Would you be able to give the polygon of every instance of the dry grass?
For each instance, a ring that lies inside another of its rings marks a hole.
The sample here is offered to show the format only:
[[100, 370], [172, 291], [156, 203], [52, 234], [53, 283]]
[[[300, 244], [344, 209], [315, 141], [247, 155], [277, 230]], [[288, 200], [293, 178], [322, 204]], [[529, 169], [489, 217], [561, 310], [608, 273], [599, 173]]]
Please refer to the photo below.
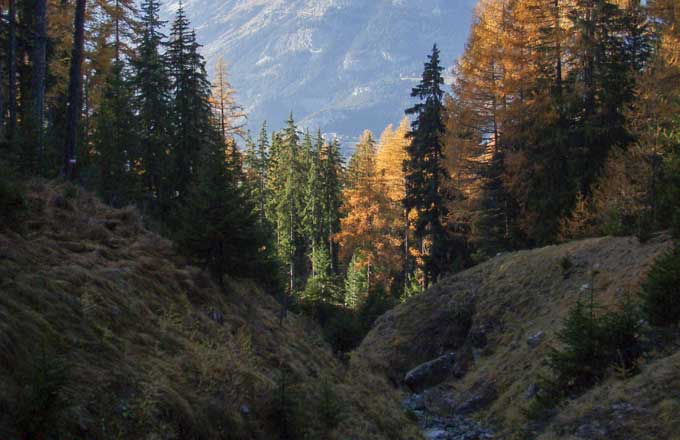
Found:
[[[465, 272], [445, 279], [422, 295], [413, 299], [381, 317], [353, 358], [377, 372], [385, 371], [394, 382], [400, 382], [405, 372], [417, 365], [448, 351], [458, 351], [461, 367], [467, 374], [460, 380], [453, 379], [448, 385], [453, 390], [453, 399], [479, 389], [480, 384], [492, 384], [497, 392], [496, 400], [475, 416], [498, 427], [503, 436], [511, 437], [528, 426], [526, 411], [530, 401], [525, 398], [526, 390], [547, 372], [543, 361], [552, 346], [567, 314], [582, 294], [587, 296], [592, 285], [597, 301], [612, 308], [628, 294], [636, 294], [653, 260], [672, 246], [668, 237], [659, 236], [642, 245], [634, 238], [598, 238], [501, 256]], [[555, 424], [542, 439], [573, 438], [575, 420], [583, 421], [596, 416], [606, 420], [611, 414], [596, 409], [616, 402], [615, 390], [625, 395], [637, 396], [632, 402], [640, 408], [639, 426], [648, 427], [653, 423], [663, 427], [651, 432], [665, 433], [656, 437], [652, 435], [624, 438], [676, 438], [678, 415], [662, 417], [674, 411], [678, 393], [667, 386], [677, 382], [680, 372], [677, 355], [645, 366], [642, 374], [627, 380], [611, 379], [615, 385], [604, 385], [592, 391], [592, 395], [569, 404]], [[527, 338], [543, 331], [546, 336], [536, 348], [528, 347]], [[461, 308], [471, 308], [472, 326], [461, 326]], [[665, 382], [667, 387], [653, 386]], [[486, 342], [479, 342], [481, 333]]]
[[[382, 377], [359, 371], [348, 371], [333, 357], [314, 325], [293, 314], [280, 327], [277, 303], [250, 282], [229, 280], [224, 293], [205, 274], [178, 255], [170, 242], [144, 229], [135, 209], [111, 210], [93, 196], [68, 186], [35, 182], [27, 188], [30, 215], [21, 232], [0, 229], [0, 438], [16, 438], [21, 434], [15, 417], [30, 390], [36, 390], [40, 359], [60, 359], [66, 366], [65, 385], [58, 390], [66, 403], [50, 410], [58, 416], [49, 431], [62, 433], [64, 438], [215, 439], [277, 439], [276, 423], [271, 416], [271, 398], [280, 370], [288, 370], [299, 405], [300, 432], [307, 431], [311, 439], [410, 439], [419, 436], [398, 405], [395, 395]], [[323, 433], [316, 422], [321, 379], [330, 381], [347, 412], [338, 428]], [[209, 312], [217, 312], [225, 318], [222, 326], [209, 318]]]

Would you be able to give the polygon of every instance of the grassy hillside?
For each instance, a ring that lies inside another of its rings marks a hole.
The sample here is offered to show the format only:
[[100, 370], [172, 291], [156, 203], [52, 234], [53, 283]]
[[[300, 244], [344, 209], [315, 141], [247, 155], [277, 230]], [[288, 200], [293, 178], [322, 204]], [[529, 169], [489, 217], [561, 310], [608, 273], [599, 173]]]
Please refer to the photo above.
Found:
[[536, 438], [530, 432], [541, 433], [540, 439], [680, 439], [680, 398], [680, 347], [670, 344], [661, 352], [651, 352], [642, 362], [640, 374], [630, 378], [623, 372], [612, 371], [609, 379], [581, 397], [566, 402], [559, 408], [557, 416], [535, 423], [527, 419], [531, 398], [542, 375], [548, 373], [544, 361], [551, 348], [557, 345], [556, 337], [568, 312], [581, 296], [588, 295], [592, 290], [597, 301], [611, 307], [621, 303], [627, 295], [636, 295], [652, 262], [672, 245], [667, 237], [659, 236], [644, 244], [633, 238], [599, 238], [500, 256], [486, 263], [444, 280], [426, 292], [382, 316], [354, 356], [372, 367], [373, 372], [384, 372], [395, 383], [400, 384], [409, 369], [446, 353], [457, 352], [455, 375], [428, 392], [444, 412], [464, 411], [498, 430], [502, 438]]
[[284, 438], [353, 439], [405, 439], [419, 436], [405, 416], [385, 379], [359, 368], [348, 370], [334, 358], [314, 326], [293, 313], [280, 325], [278, 304], [252, 282], [228, 280], [223, 292], [204, 271], [191, 265], [175, 251], [172, 243], [146, 230], [134, 209], [114, 210], [72, 186], [33, 182], [25, 188], [24, 205], [14, 203], [14, 226], [0, 225], [0, 438], [267, 439]]

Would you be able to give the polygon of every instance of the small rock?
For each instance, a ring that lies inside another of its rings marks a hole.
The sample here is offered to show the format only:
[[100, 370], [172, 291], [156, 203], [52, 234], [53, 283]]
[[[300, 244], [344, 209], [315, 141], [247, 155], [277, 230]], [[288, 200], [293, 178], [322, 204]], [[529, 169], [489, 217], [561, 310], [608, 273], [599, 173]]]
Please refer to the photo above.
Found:
[[251, 411], [249, 405], [245, 404], [244, 404], [240, 406], [240, 411], [243, 416], [247, 416], [249, 415]]
[[438, 429], [432, 429], [425, 432], [424, 431], [424, 435], [425, 439], [430, 440], [446, 440], [450, 438], [449, 434], [446, 430]]
[[536, 348], [541, 342], [544, 338], [545, 337], [545, 333], [543, 331], [539, 331], [539, 332], [532, 336], [527, 339], [527, 345], [532, 348]]
[[456, 362], [456, 353], [450, 353], [420, 365], [411, 370], [405, 375], [404, 382], [412, 391], [417, 392], [436, 385], [443, 382], [453, 373]]
[[633, 405], [627, 402], [618, 402], [611, 405], [612, 416], [617, 419], [621, 420], [627, 418], [634, 409]]
[[497, 397], [497, 392], [494, 386], [490, 384], [483, 384], [478, 388], [474, 394], [459, 405], [456, 409], [457, 414], [465, 415], [477, 412], [483, 409], [495, 401]]
[[530, 400], [534, 398], [538, 393], [540, 391], [540, 387], [535, 383], [533, 383], [529, 385], [524, 394], [524, 396], [526, 400]]
[[580, 438], [586, 439], [590, 439], [603, 437], [607, 435], [607, 430], [597, 422], [593, 422], [591, 423], [583, 424], [577, 429], [576, 436]]
[[222, 326], [225, 322], [223, 313], [213, 309], [208, 313], [208, 317], [213, 321], [218, 324]]

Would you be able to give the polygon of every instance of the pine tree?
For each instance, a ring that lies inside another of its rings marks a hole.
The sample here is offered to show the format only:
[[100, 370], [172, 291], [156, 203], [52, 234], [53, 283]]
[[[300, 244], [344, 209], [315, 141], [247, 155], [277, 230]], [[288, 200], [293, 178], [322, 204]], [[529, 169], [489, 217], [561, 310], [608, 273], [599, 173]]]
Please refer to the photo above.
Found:
[[446, 269], [446, 234], [444, 223], [447, 213], [443, 191], [443, 185], [447, 178], [447, 173], [443, 164], [443, 137], [445, 129], [443, 118], [443, 79], [439, 56], [439, 50], [435, 44], [424, 70], [421, 82], [412, 92], [411, 96], [422, 100], [413, 107], [407, 110], [407, 114], [416, 116], [409, 134], [411, 142], [408, 148], [408, 158], [404, 163], [406, 178], [406, 190], [404, 205], [407, 210], [415, 210], [417, 214], [415, 229], [415, 236], [422, 247], [427, 247], [425, 254], [423, 271], [425, 275], [425, 286], [436, 280]]
[[137, 46], [132, 63], [132, 80], [135, 93], [132, 102], [137, 113], [138, 129], [138, 139], [140, 150], [137, 154], [138, 161], [135, 165], [137, 173], [141, 173], [145, 195], [141, 203], [143, 207], [150, 203], [152, 208], [167, 208], [172, 192], [168, 180], [171, 167], [168, 153], [170, 146], [170, 83], [165, 58], [160, 51], [166, 37], [160, 32], [165, 24], [159, 17], [160, 4], [158, 0], [144, 0], [141, 5], [142, 14], [139, 35], [136, 41]]

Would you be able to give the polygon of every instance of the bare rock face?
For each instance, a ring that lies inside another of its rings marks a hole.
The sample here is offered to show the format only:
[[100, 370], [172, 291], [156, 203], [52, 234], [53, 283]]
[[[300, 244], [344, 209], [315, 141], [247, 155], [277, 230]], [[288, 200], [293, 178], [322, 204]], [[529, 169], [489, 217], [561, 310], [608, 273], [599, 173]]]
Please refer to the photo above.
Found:
[[418, 392], [436, 385], [446, 380], [453, 375], [455, 369], [456, 357], [456, 353], [449, 353], [438, 358], [420, 365], [408, 372], [404, 378], [404, 384], [410, 388], [413, 392]]

